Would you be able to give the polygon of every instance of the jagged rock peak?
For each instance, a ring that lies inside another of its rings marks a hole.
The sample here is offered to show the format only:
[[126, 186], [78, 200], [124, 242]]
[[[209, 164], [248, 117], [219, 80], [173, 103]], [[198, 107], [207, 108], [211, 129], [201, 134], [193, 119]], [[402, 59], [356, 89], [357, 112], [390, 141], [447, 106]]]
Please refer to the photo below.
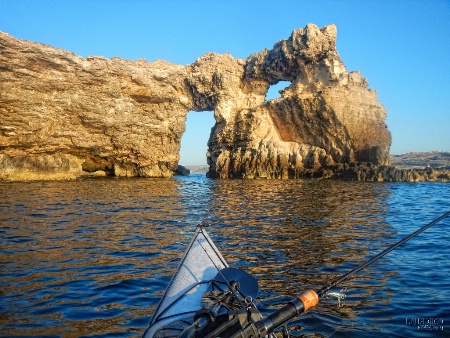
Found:
[[[272, 84], [282, 81], [294, 81], [300, 76], [304, 76], [302, 67], [309, 63], [317, 63], [327, 57], [338, 57], [336, 50], [336, 27], [332, 24], [321, 29], [313, 24], [309, 24], [303, 29], [298, 29], [293, 31], [289, 39], [278, 41], [271, 50], [266, 49], [258, 53], [253, 54], [248, 57], [247, 62], [245, 75], [247, 79], [262, 79]], [[297, 64], [299, 60], [301, 65]]]
[[[336, 27], [331, 25], [321, 28], [309, 23], [305, 28], [295, 30], [288, 39], [279, 41], [272, 48], [251, 55], [245, 60], [233, 58], [230, 54], [207, 53], [188, 66], [175, 65], [162, 60], [148, 62], [143, 59], [131, 61], [118, 58], [90, 57], [84, 58], [57, 48], [33, 42], [20, 40], [0, 31], [0, 179], [64, 179], [90, 175], [170, 177], [178, 167], [180, 144], [188, 111], [213, 111], [216, 122], [209, 139], [207, 157], [210, 177], [271, 178], [301, 177], [303, 173], [317, 171], [344, 163], [363, 161], [380, 165], [389, 163], [390, 134], [385, 123], [386, 111], [378, 101], [374, 90], [369, 90], [366, 80], [357, 72], [347, 72], [336, 50]], [[279, 99], [266, 101], [265, 97], [270, 86], [280, 81], [291, 81]]]

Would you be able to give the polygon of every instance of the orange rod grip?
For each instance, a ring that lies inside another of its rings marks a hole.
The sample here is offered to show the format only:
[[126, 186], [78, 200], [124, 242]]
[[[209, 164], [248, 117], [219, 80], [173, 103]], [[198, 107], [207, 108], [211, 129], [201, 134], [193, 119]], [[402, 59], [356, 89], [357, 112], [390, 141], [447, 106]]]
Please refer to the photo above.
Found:
[[309, 309], [317, 305], [319, 301], [319, 298], [315, 291], [311, 290], [309, 290], [297, 297], [302, 301], [302, 302], [304, 305], [304, 312], [305, 312]]

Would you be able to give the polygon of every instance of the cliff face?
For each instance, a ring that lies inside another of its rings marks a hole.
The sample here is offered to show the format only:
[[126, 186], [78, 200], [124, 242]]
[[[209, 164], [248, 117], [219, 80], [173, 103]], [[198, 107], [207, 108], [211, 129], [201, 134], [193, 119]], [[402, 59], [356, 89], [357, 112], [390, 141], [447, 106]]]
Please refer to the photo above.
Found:
[[54, 178], [73, 178], [89, 172], [119, 176], [169, 177], [176, 168], [181, 137], [184, 130], [185, 116], [191, 105], [184, 82], [186, 75], [184, 67], [161, 61], [151, 63], [141, 60], [132, 62], [116, 58], [89, 57], [85, 59], [59, 49], [39, 44], [17, 40], [5, 34], [0, 34], [0, 176], [13, 179]]
[[[305, 172], [348, 162], [364, 161], [380, 165], [389, 163], [390, 134], [385, 124], [386, 114], [374, 91], [367, 89], [367, 83], [356, 71], [348, 74], [335, 49], [336, 28], [330, 25], [320, 29], [312, 24], [303, 29], [295, 30], [289, 39], [276, 43], [272, 50], [265, 50], [250, 56], [247, 60], [237, 59], [227, 54], [207, 54], [186, 67], [162, 61], [148, 62], [144, 60], [129, 61], [118, 58], [89, 57], [85, 59], [72, 53], [41, 44], [19, 40], [0, 32], [0, 179], [46, 179], [73, 178], [88, 174], [120, 176], [170, 177], [177, 168], [181, 138], [185, 128], [186, 115], [191, 110], [200, 111], [213, 110], [216, 122], [208, 143], [209, 177], [282, 178], [302, 176]], [[279, 99], [266, 101], [265, 97], [269, 86], [283, 80], [292, 82]]]

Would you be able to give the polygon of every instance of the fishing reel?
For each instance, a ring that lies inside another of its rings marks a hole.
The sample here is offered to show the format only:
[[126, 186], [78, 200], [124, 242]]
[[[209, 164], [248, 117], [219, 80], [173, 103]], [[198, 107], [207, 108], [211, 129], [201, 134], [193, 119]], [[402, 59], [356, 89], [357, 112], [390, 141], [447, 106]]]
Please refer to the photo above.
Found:
[[257, 280], [251, 275], [244, 271], [234, 268], [229, 267], [220, 270], [212, 281], [212, 290], [204, 294], [202, 301], [206, 308], [213, 309], [216, 314], [220, 314], [223, 310], [228, 311], [233, 310], [237, 310], [241, 308], [247, 308], [254, 306], [253, 301], [257, 296], [259, 288]]
[[202, 301], [204, 307], [196, 312], [194, 316], [194, 323], [185, 329], [178, 337], [183, 338], [206, 337], [210, 338], [215, 337], [228, 338], [232, 337], [250, 323], [258, 321], [263, 317], [253, 302], [257, 295], [259, 287], [256, 279], [249, 274], [241, 270], [233, 268], [225, 268], [219, 271], [211, 283], [211, 289], [204, 294]]

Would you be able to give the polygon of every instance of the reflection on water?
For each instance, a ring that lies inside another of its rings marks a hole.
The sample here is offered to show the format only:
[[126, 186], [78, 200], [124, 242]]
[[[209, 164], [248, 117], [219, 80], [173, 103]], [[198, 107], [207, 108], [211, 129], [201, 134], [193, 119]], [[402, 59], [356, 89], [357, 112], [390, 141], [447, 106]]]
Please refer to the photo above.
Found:
[[[7, 335], [50, 335], [65, 336], [102, 335], [138, 336], [142, 334], [197, 224], [206, 219], [210, 224], [208, 231], [230, 265], [245, 269], [258, 279], [261, 291], [259, 300], [262, 311], [268, 313], [305, 289], [321, 287], [449, 209], [450, 193], [447, 184], [386, 184], [325, 181], [208, 180], [202, 174], [172, 179], [107, 179], [60, 182], [0, 183], [0, 331]], [[347, 296], [342, 307], [336, 307], [336, 299], [326, 299], [316, 308], [293, 322], [293, 336], [320, 334], [338, 336], [385, 334], [402, 336], [419, 335], [424, 332], [404, 322], [408, 318], [438, 316], [447, 318], [447, 331], [433, 331], [434, 335], [448, 333], [450, 317], [448, 306], [450, 290], [449, 236], [442, 235], [442, 228], [450, 224], [446, 219], [441, 225], [430, 229], [416, 240], [395, 251], [342, 285]], [[432, 297], [432, 304], [421, 301]], [[419, 258], [422, 266], [416, 265]]]
[[4, 199], [1, 206], [2, 248], [0, 257], [2, 268], [2, 326], [7, 332], [24, 334], [31, 331], [35, 334], [61, 334], [69, 329], [76, 335], [86, 335], [94, 333], [121, 332], [130, 331], [128, 325], [146, 325], [149, 314], [144, 304], [153, 305], [159, 300], [150, 290], [153, 286], [149, 279], [149, 275], [165, 277], [158, 282], [163, 283], [179, 253], [172, 247], [185, 238], [180, 233], [165, 231], [168, 225], [177, 223], [186, 212], [181, 206], [176, 180], [125, 181], [115, 180], [96, 180], [75, 182], [5, 183], [1, 186]]
[[[384, 247], [383, 238], [396, 232], [385, 220], [388, 207], [386, 200], [390, 194], [388, 185], [326, 181], [295, 181], [291, 182], [251, 181], [246, 182], [228, 181], [215, 190], [215, 209], [219, 218], [225, 221], [220, 231], [228, 241], [223, 255], [236, 259], [232, 263], [247, 270], [258, 279], [265, 300], [263, 310], [269, 314], [274, 308], [307, 288], [317, 289], [329, 283], [335, 278], [357, 266], [367, 258], [370, 253]], [[371, 289], [379, 286], [395, 273], [389, 272], [378, 279], [370, 279], [366, 284], [361, 276], [358, 283], [366, 286], [360, 289], [358, 297], [364, 298], [370, 295]], [[328, 305], [323, 312], [336, 315], [337, 307]], [[354, 318], [356, 313], [347, 307], [344, 314], [346, 318]]]

